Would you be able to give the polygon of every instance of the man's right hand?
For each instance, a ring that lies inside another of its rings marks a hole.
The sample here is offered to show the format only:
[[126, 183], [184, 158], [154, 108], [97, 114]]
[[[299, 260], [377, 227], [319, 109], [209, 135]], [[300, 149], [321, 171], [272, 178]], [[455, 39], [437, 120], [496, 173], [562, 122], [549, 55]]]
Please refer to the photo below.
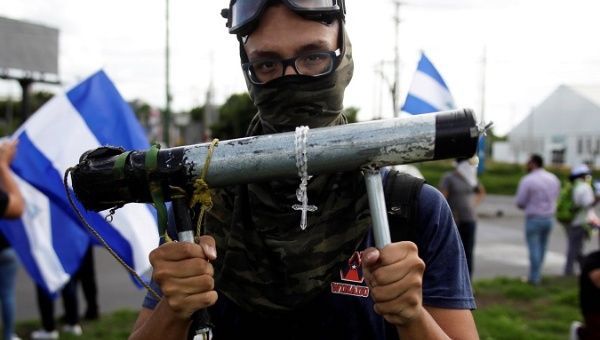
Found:
[[198, 244], [183, 242], [173, 242], [165, 243], [150, 253], [150, 262], [153, 267], [153, 279], [161, 288], [163, 295], [163, 299], [177, 316], [183, 319], [189, 319], [194, 312], [200, 309], [214, 305], [218, 297], [214, 289], [213, 268], [209, 261], [216, 259], [216, 253], [215, 240], [209, 236], [201, 236]]

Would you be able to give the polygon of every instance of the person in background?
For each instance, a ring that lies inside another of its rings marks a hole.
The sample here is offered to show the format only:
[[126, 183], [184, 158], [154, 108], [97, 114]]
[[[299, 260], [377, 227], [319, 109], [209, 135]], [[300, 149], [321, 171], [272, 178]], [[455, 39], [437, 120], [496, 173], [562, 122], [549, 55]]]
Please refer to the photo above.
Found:
[[592, 228], [589, 219], [590, 214], [596, 201], [594, 191], [591, 184], [591, 171], [587, 165], [581, 164], [572, 168], [569, 178], [573, 183], [573, 189], [572, 194], [573, 206], [576, 213], [572, 221], [567, 227], [568, 244], [567, 251], [567, 256], [564, 273], [566, 275], [574, 275], [575, 271], [574, 267], [576, 262], [581, 265], [583, 254], [584, 241], [590, 238]]
[[93, 245], [90, 244], [83, 259], [80, 267], [76, 274], [77, 279], [81, 285], [86, 303], [86, 309], [84, 315], [84, 319], [89, 320], [97, 320], [99, 317], [99, 308], [97, 298], [97, 287], [95, 270], [94, 253]]
[[[31, 339], [36, 340], [51, 340], [59, 338], [59, 333], [56, 327], [56, 322], [54, 310], [54, 299], [41, 287], [36, 285], [36, 291], [39, 311], [41, 316], [42, 328], [31, 333]], [[71, 334], [75, 336], [81, 336], [83, 332], [79, 323], [77, 289], [77, 278], [73, 275], [62, 289], [61, 293], [65, 315], [64, 319], [65, 323], [62, 328], [63, 332]]]
[[[59, 320], [62, 324], [61, 332], [76, 336], [81, 336], [83, 332], [80, 322], [77, 288], [78, 282], [81, 281], [87, 304], [87, 308], [84, 318], [89, 319], [97, 319], [96, 289], [93, 262], [93, 258], [91, 252], [94, 245], [90, 245], [86, 253], [78, 270], [62, 288], [60, 292], [63, 304], [64, 314]], [[48, 340], [59, 339], [59, 333], [55, 316], [55, 299], [51, 296], [40, 286], [36, 284], [36, 291], [38, 307], [40, 313], [42, 328], [31, 332], [31, 339], [36, 340]]]
[[515, 200], [517, 207], [525, 211], [525, 232], [529, 255], [530, 266], [528, 278], [529, 283], [535, 285], [539, 285], [541, 281], [541, 271], [543, 264], [548, 240], [550, 232], [553, 226], [556, 209], [556, 204], [560, 190], [560, 181], [555, 175], [547, 171], [543, 167], [543, 158], [539, 155], [534, 154], [530, 158], [526, 165], [528, 174], [520, 180]]
[[485, 188], [479, 181], [477, 177], [477, 158], [469, 159], [457, 159], [456, 162], [455, 170], [445, 174], [440, 181], [439, 188], [441, 192], [447, 200], [451, 209], [460, 234], [467, 261], [470, 276], [472, 277], [473, 273], [473, 254], [476, 236], [476, 214], [475, 209], [482, 201], [485, 197]]
[[[0, 231], [0, 304], [2, 316], [2, 329], [3, 327], [2, 339], [7, 340], [17, 340], [21, 339], [15, 333], [14, 323], [15, 319], [15, 284], [18, 265], [16, 254]], [[14, 179], [10, 170], [10, 164], [15, 156], [18, 140], [13, 140], [0, 143], [0, 215], [3, 218], [15, 219], [21, 216], [25, 207], [25, 203], [22, 195]]]
[[[90, 321], [96, 320], [100, 317], [98, 301], [98, 292], [96, 279], [94, 255], [94, 246], [91, 242], [83, 257], [79, 268], [74, 275], [75, 280], [74, 287], [69, 289], [73, 289], [75, 293], [67, 292], [65, 301], [65, 296], [63, 293], [63, 303], [70, 303], [72, 302], [66, 302], [75, 299], [79, 307], [78, 299], [78, 295], [72, 298], [73, 294], [77, 294], [77, 284], [81, 285], [82, 290], [86, 305], [85, 311], [83, 315], [83, 319]], [[61, 319], [61, 323], [69, 324], [68, 319], [73, 323], [75, 319], [69, 316], [70, 313], [66, 313]], [[79, 311], [78, 306], [76, 311]]]

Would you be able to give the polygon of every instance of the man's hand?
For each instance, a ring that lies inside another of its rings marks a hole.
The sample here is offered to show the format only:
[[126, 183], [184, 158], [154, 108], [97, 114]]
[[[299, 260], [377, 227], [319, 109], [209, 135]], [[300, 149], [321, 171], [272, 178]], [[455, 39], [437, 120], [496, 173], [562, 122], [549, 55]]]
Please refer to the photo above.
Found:
[[362, 256], [364, 275], [370, 288], [371, 296], [375, 303], [374, 309], [379, 314], [384, 317], [386, 321], [398, 326], [406, 326], [423, 315], [425, 311], [422, 305], [422, 282], [425, 264], [419, 257], [416, 245], [411, 242], [400, 242], [387, 245], [383, 249], [369, 248], [364, 251]]
[[202, 236], [199, 240], [199, 244], [183, 242], [173, 242], [165, 243], [150, 253], [150, 261], [153, 267], [153, 280], [158, 283], [163, 293], [163, 298], [176, 315], [183, 319], [188, 319], [197, 310], [213, 305], [217, 299], [217, 294], [214, 289], [213, 268], [209, 261], [216, 259], [215, 240], [209, 236]]

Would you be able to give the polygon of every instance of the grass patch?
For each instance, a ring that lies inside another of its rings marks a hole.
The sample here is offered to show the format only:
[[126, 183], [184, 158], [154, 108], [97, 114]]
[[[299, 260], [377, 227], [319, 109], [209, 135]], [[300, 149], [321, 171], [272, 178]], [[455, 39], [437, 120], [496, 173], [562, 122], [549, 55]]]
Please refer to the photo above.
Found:
[[506, 339], [538, 339], [542, 340], [563, 339], [567, 338], [570, 324], [574, 320], [581, 320], [578, 299], [578, 285], [575, 277], [545, 277], [540, 286], [532, 286], [517, 279], [501, 278], [474, 282], [475, 295], [479, 307], [474, 313], [475, 318], [481, 339], [497, 340]]
[[[525, 339], [542, 340], [567, 339], [570, 323], [574, 320], [581, 320], [579, 309], [577, 280], [573, 277], [545, 277], [540, 286], [535, 287], [512, 278], [500, 278], [475, 281], [474, 286], [478, 309], [473, 312], [481, 340], [509, 340]], [[127, 338], [137, 317], [137, 311], [123, 310], [109, 314], [105, 314], [97, 321], [82, 323], [84, 334], [82, 338], [61, 334], [61, 339], [71, 340], [90, 339], [122, 340]], [[23, 338], [40, 327], [39, 321], [18, 322], [17, 331]]]
[[[66, 340], [97, 339], [116, 340], [120, 340], [127, 339], [130, 333], [134, 323], [137, 317], [138, 311], [126, 310], [121, 310], [108, 314], [103, 314], [99, 320], [95, 321], [82, 321], [83, 336], [79, 337], [64, 333], [60, 333], [60, 340]], [[41, 325], [39, 321], [26, 321], [17, 323], [16, 332], [24, 339], [29, 339], [29, 335], [35, 330], [40, 329]], [[60, 331], [60, 325], [57, 325], [57, 326]]]
[[[487, 162], [486, 165], [486, 171], [479, 177], [485, 187], [487, 192], [493, 194], [513, 195], [516, 191], [520, 178], [525, 175], [524, 167], [520, 165]], [[417, 166], [429, 184], [437, 187], [444, 173], [454, 170], [454, 162], [450, 160], [427, 162], [418, 164]]]
[[[487, 161], [484, 173], [479, 177], [485, 187], [487, 192], [491, 194], [515, 195], [520, 179], [526, 174], [524, 165], [502, 163]], [[444, 173], [454, 169], [454, 164], [452, 160], [437, 161], [420, 163], [416, 166], [421, 172], [429, 184], [437, 187]], [[546, 167], [547, 170], [553, 173], [562, 181], [567, 179], [569, 174], [569, 169], [562, 167]], [[598, 170], [592, 172], [595, 178], [599, 178], [600, 171]]]

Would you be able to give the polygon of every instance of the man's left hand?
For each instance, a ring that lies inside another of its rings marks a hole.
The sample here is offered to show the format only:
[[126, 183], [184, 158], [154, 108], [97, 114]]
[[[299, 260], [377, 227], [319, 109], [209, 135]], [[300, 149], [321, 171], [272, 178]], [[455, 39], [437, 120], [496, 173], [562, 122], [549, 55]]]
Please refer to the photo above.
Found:
[[417, 246], [412, 242], [400, 242], [387, 245], [383, 249], [369, 248], [362, 253], [362, 261], [365, 278], [370, 288], [371, 296], [375, 303], [374, 310], [389, 322], [398, 326], [405, 326], [422, 316], [425, 311], [422, 304], [422, 283], [425, 266], [424, 262], [419, 258]]

